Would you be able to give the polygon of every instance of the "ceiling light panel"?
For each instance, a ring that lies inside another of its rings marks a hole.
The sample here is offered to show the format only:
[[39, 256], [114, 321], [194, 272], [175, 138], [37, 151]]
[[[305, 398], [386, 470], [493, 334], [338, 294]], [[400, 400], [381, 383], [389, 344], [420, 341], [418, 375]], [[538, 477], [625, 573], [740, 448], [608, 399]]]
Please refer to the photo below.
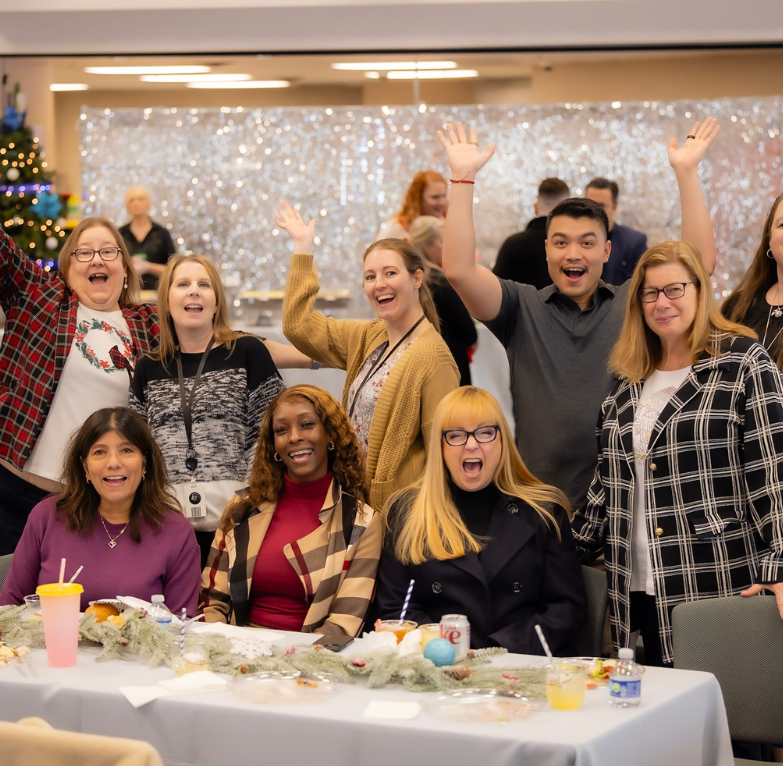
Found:
[[383, 71], [406, 70], [435, 70], [454, 69], [457, 67], [457, 63], [453, 61], [421, 61], [417, 62], [380, 62], [358, 63], [335, 63], [331, 65], [332, 69], [351, 71]]
[[89, 86], [84, 83], [52, 83], [49, 87], [50, 91], [54, 92], [77, 91], [83, 91], [88, 90]]
[[227, 82], [188, 82], [186, 87], [200, 89], [261, 89], [284, 88], [290, 87], [290, 82], [285, 80], [251, 80], [247, 81]]
[[200, 74], [211, 72], [211, 67], [198, 65], [190, 65], [188, 66], [119, 66], [97, 67], [86, 67], [85, 72], [89, 74], [110, 75], [129, 75]]
[[440, 71], [391, 71], [387, 73], [387, 79], [447, 79], [470, 78], [477, 77], [479, 73], [475, 70], [444, 70]]
[[252, 75], [248, 74], [176, 74], [154, 75], [143, 75], [139, 78], [145, 82], [170, 83], [211, 82], [227, 82], [246, 81], [252, 79]]

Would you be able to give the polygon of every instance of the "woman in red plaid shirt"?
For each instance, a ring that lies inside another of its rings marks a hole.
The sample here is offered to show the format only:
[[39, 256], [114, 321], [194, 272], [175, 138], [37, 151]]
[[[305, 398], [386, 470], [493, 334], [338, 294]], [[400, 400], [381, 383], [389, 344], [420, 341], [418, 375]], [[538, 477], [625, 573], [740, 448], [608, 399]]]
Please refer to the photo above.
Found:
[[13, 552], [31, 509], [46, 496], [61, 491], [62, 458], [68, 438], [97, 409], [127, 405], [129, 380], [136, 360], [155, 345], [159, 327], [154, 307], [138, 304], [138, 282], [125, 243], [115, 226], [105, 218], [87, 218], [76, 227], [62, 248], [58, 272], [46, 272], [17, 247], [9, 235], [0, 226], [0, 306], [7, 316], [0, 353], [0, 555]]

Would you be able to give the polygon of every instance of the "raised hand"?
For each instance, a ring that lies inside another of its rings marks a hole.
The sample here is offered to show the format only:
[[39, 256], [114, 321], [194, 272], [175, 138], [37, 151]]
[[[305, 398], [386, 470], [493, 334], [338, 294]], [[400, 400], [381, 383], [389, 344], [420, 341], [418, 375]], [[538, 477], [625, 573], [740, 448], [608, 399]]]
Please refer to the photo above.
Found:
[[496, 146], [495, 142], [482, 151], [479, 149], [476, 131], [471, 127], [468, 140], [462, 123], [456, 123], [456, 129], [450, 124], [446, 126], [446, 135], [441, 131], [437, 132], [438, 137], [446, 151], [453, 179], [460, 180], [473, 180], [480, 169], [487, 163], [494, 153]]
[[277, 206], [274, 218], [276, 225], [288, 232], [294, 244], [294, 253], [311, 253], [315, 231], [316, 219], [311, 219], [308, 223], [304, 222], [298, 210], [292, 207], [286, 199], [282, 206]]
[[697, 168], [707, 149], [721, 129], [714, 118], [709, 118], [702, 123], [696, 121], [682, 146], [678, 148], [676, 138], [672, 138], [668, 145], [668, 154], [670, 165], [676, 171], [690, 171]]

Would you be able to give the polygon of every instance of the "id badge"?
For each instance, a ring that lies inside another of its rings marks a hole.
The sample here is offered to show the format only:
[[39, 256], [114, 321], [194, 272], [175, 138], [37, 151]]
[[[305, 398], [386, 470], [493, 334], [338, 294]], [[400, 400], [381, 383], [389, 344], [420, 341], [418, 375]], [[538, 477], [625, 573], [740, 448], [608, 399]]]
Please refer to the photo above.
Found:
[[197, 483], [191, 483], [187, 490], [187, 494], [185, 498], [184, 509], [184, 514], [186, 518], [201, 518], [207, 516], [206, 499], [204, 494], [200, 487]]

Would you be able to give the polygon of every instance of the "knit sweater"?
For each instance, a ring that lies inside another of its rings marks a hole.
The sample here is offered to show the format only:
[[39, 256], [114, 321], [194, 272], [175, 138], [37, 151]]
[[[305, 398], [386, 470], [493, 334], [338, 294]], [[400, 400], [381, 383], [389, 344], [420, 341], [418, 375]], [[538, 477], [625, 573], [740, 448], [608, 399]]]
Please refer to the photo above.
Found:
[[[380, 510], [393, 493], [414, 483], [422, 474], [435, 410], [445, 395], [459, 386], [459, 374], [446, 344], [434, 328], [430, 327], [409, 347], [393, 368], [378, 397], [370, 429], [367, 457], [367, 475], [370, 482], [370, 505]], [[382, 319], [367, 321], [334, 319], [314, 310], [314, 302], [320, 286], [311, 255], [294, 253], [286, 286], [283, 314], [283, 332], [297, 349], [323, 364], [347, 370], [342, 399], [343, 407], [347, 409], [348, 392], [369, 354], [389, 338]]]

